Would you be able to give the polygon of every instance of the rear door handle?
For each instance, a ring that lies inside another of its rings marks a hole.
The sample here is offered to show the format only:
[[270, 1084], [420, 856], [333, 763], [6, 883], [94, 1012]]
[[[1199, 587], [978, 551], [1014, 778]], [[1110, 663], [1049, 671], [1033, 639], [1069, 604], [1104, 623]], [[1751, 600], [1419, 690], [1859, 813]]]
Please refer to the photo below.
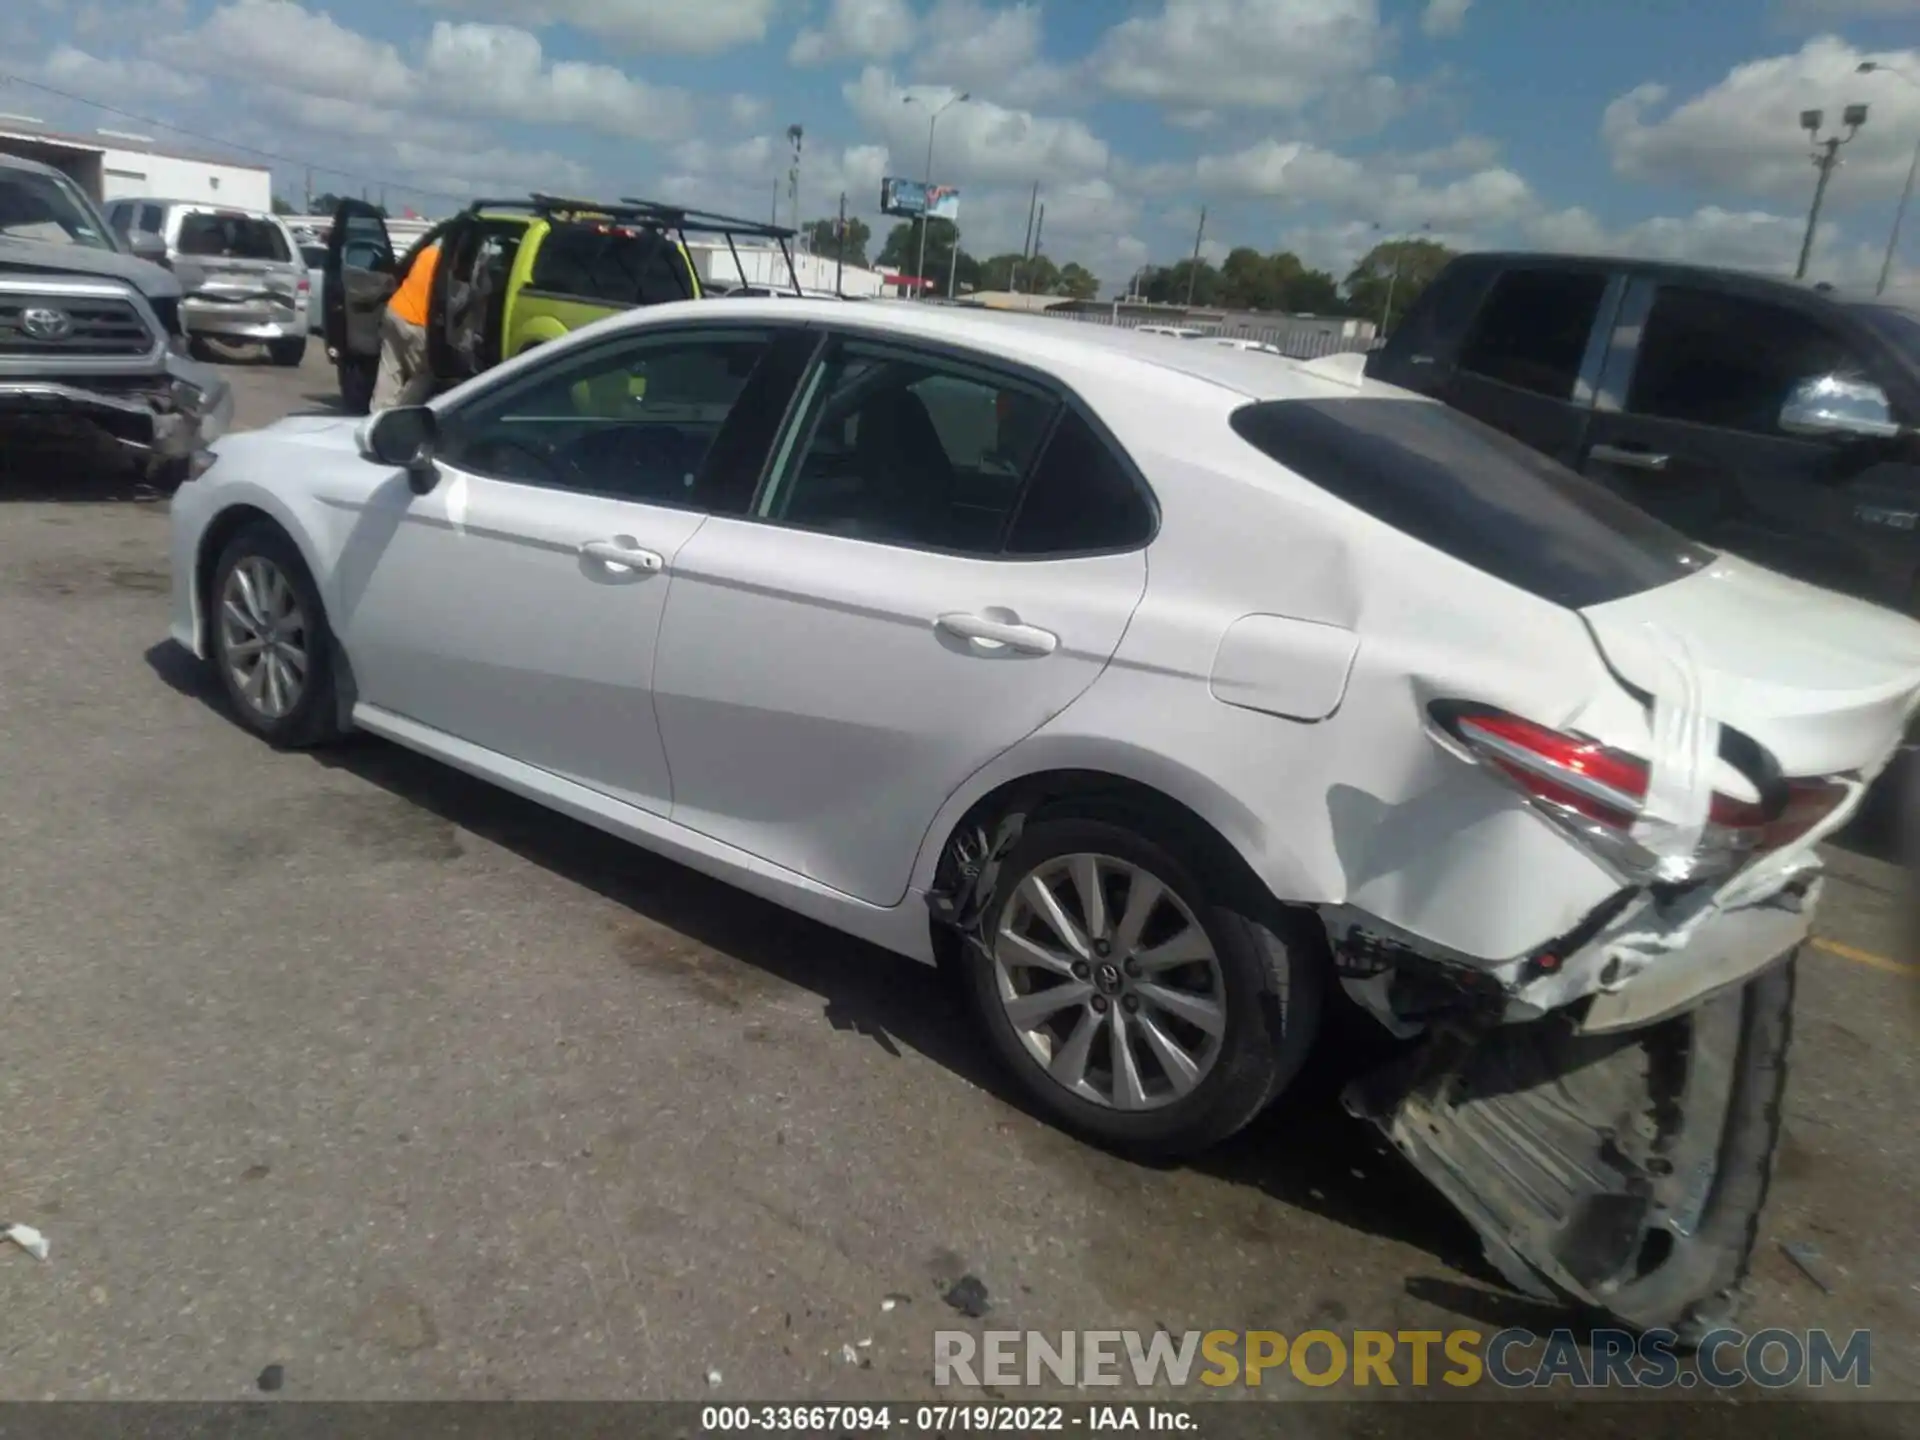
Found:
[[991, 646], [1001, 646], [1025, 653], [1040, 655], [1050, 654], [1057, 648], [1058, 638], [1054, 633], [1031, 625], [1000, 621], [970, 613], [950, 613], [941, 615], [936, 622], [938, 628], [954, 635]]
[[613, 567], [634, 571], [657, 572], [664, 568], [664, 557], [656, 552], [623, 543], [618, 540], [596, 540], [583, 543], [578, 550], [582, 556]]
[[1662, 471], [1667, 467], [1670, 457], [1666, 454], [1653, 452], [1643, 449], [1629, 448], [1600, 443], [1592, 446], [1589, 451], [1589, 458], [1595, 461], [1650, 471]]

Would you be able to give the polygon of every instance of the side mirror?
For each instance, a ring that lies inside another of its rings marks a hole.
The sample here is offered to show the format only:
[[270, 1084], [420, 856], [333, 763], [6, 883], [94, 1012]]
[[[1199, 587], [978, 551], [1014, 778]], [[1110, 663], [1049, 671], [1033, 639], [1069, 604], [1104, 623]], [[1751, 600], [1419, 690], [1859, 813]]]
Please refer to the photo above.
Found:
[[1783, 404], [1779, 418], [1780, 428], [1788, 434], [1809, 438], [1836, 437], [1891, 439], [1902, 434], [1902, 427], [1895, 421], [1884, 389], [1868, 380], [1835, 372], [1807, 378], [1796, 383]]
[[427, 494], [437, 482], [438, 474], [433, 458], [437, 435], [437, 416], [428, 406], [400, 406], [375, 412], [360, 428], [357, 438], [362, 457], [382, 465], [400, 467], [406, 470], [411, 488], [418, 494]]
[[162, 237], [149, 231], [121, 231], [127, 241], [129, 250], [134, 257], [153, 264], [165, 265], [167, 261], [167, 245]]

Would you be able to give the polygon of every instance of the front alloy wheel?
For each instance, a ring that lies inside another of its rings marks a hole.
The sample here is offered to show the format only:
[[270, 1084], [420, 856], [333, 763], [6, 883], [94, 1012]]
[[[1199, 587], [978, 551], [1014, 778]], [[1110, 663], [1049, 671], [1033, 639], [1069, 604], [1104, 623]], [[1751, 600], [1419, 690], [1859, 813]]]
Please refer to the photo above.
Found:
[[1226, 985], [1212, 942], [1186, 905], [1149, 871], [1112, 855], [1079, 853], [1057, 857], [1027, 874], [1005, 908], [993, 941], [993, 970], [1005, 1016], [1028, 1053], [1069, 1093], [1098, 1105], [1125, 1111], [1155, 1110], [1187, 1096], [1204, 1080], [1218, 1059], [1225, 1028]]
[[242, 724], [278, 746], [305, 746], [333, 738], [339, 731], [332, 668], [332, 643], [319, 595], [296, 546], [276, 525], [258, 523], [244, 527], [226, 546], [217, 562], [210, 589], [213, 664]]

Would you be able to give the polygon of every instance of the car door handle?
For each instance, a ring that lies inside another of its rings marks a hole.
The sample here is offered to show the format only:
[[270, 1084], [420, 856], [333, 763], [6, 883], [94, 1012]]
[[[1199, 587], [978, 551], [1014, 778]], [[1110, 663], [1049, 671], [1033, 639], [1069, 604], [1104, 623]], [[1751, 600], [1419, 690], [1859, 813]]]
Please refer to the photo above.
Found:
[[1629, 448], [1600, 443], [1592, 446], [1589, 451], [1589, 458], [1595, 461], [1650, 471], [1662, 471], [1668, 466], [1669, 455], [1633, 448]]
[[1057, 648], [1058, 638], [1054, 633], [1031, 625], [999, 621], [983, 616], [966, 613], [948, 613], [940, 616], [936, 623], [938, 628], [959, 637], [1038, 655], [1050, 654]]
[[657, 552], [627, 545], [615, 540], [598, 540], [582, 543], [578, 552], [584, 557], [624, 569], [658, 573], [664, 566], [664, 557]]

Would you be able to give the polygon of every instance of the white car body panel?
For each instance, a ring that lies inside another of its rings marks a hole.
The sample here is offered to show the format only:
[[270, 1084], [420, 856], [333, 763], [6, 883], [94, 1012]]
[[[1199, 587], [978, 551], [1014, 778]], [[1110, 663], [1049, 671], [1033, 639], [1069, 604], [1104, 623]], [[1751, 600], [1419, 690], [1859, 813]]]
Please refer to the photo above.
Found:
[[[929, 818], [970, 775], [1069, 707], [1105, 669], [1146, 586], [1146, 562], [1142, 553], [1011, 563], [907, 550], [718, 516], [708, 521], [676, 559], [656, 685], [659, 722], [673, 766], [673, 820], [875, 904], [899, 903]], [[1005, 624], [1034, 626], [1057, 638], [1057, 649], [1041, 655], [944, 631], [935, 622], [946, 614], [978, 614]]]
[[[252, 505], [285, 527], [307, 557], [354, 670], [364, 724], [916, 959], [931, 956], [924, 904], [944, 842], [974, 803], [1007, 782], [1055, 769], [1102, 771], [1155, 788], [1204, 819], [1280, 900], [1361, 913], [1447, 953], [1497, 966], [1561, 936], [1621, 887], [1607, 867], [1425, 731], [1428, 701], [1464, 697], [1646, 754], [1650, 720], [1607, 665], [1635, 672], [1634, 638], [1650, 619], [1688, 639], [1718, 720], [1782, 747], [1791, 773], [1879, 769], [1920, 695], [1920, 626], [1734, 564], [1582, 614], [1524, 593], [1376, 520], [1255, 451], [1225, 424], [1248, 398], [1368, 396], [1428, 405], [1371, 381], [1355, 385], [1255, 352], [941, 308], [787, 300], [737, 299], [726, 315], [936, 341], [1050, 374], [1100, 416], [1159, 497], [1161, 527], [1146, 550], [1082, 561], [969, 560], [720, 518], [520, 487], [452, 471], [425, 498], [355, 451], [351, 423], [307, 418], [221, 442], [219, 464], [175, 499], [174, 636], [204, 655], [194, 578], [204, 528], [229, 504]], [[609, 335], [710, 318], [712, 307], [688, 301], [609, 318], [505, 364], [434, 402], [438, 410]], [[991, 609], [1060, 636], [1053, 654], [991, 657], [935, 628], [938, 615]], [[661, 572], [610, 584], [577, 557], [580, 543], [622, 535], [663, 556]]]

